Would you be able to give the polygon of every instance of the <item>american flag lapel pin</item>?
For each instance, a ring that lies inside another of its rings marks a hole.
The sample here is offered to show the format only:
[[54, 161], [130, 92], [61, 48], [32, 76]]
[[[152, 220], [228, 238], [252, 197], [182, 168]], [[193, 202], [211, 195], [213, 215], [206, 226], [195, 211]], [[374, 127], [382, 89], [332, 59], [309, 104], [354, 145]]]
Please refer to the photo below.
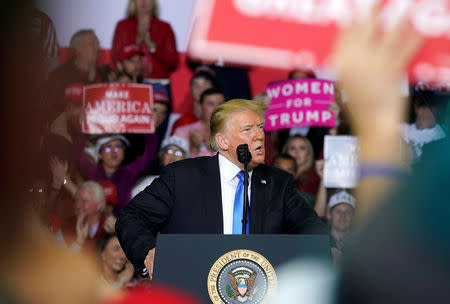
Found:
[[262, 178], [261, 183], [266, 185], [267, 183], [265, 179], [263, 179]]

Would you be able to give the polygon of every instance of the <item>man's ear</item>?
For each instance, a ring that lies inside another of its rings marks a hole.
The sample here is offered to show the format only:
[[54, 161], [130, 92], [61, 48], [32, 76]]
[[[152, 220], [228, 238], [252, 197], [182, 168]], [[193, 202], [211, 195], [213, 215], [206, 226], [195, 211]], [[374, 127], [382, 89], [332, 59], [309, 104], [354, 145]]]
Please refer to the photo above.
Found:
[[225, 151], [227, 151], [229, 148], [229, 143], [227, 137], [222, 133], [217, 133], [215, 136], [216, 141], [220, 150]]

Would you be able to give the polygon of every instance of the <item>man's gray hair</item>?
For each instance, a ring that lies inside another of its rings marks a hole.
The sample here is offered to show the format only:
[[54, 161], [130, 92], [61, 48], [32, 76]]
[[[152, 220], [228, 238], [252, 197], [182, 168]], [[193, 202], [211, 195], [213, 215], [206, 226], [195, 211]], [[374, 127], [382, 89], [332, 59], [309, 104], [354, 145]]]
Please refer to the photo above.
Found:
[[72, 53], [73, 54], [74, 54], [75, 48], [81, 41], [83, 37], [87, 34], [91, 34], [95, 35], [95, 31], [92, 29], [81, 29], [74, 34], [72, 35], [69, 46]]
[[101, 185], [94, 181], [87, 181], [85, 182], [84, 182], [79, 186], [78, 191], [82, 189], [84, 189], [90, 191], [93, 195], [93, 200], [98, 204], [102, 204], [102, 206], [100, 210], [102, 211], [104, 210], [106, 201], [104, 191]]

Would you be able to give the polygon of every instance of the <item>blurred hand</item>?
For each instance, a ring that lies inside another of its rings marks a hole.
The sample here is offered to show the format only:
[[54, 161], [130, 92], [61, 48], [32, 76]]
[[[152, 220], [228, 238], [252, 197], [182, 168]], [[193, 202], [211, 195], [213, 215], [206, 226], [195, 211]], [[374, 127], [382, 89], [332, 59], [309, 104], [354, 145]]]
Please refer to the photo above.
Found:
[[85, 213], [81, 213], [77, 216], [76, 229], [76, 243], [81, 247], [83, 246], [87, 238], [89, 230], [89, 226], [87, 222], [87, 216]]
[[116, 217], [112, 215], [111, 215], [106, 218], [104, 223], [104, 227], [103, 227], [106, 232], [111, 233], [115, 232]]
[[348, 107], [356, 130], [359, 134], [372, 133], [376, 127], [377, 132], [387, 132], [392, 131], [392, 127], [400, 121], [405, 113], [407, 104], [400, 99], [400, 84], [401, 77], [408, 63], [419, 47], [421, 39], [411, 31], [406, 18], [400, 21], [392, 31], [384, 33], [380, 39], [379, 25], [379, 9], [374, 9], [369, 17], [352, 25], [341, 32], [335, 46], [335, 66], [338, 76], [349, 99]]
[[155, 252], [155, 248], [151, 249], [150, 249], [146, 257], [144, 262], [145, 266], [146, 267], [149, 274], [149, 278], [150, 280], [152, 279], [154, 263]]
[[62, 161], [57, 158], [56, 156], [52, 156], [50, 159], [49, 163], [50, 165], [50, 169], [52, 173], [52, 186], [56, 189], [60, 189], [64, 182], [64, 179], [68, 177], [68, 163], [66, 160]]
[[315, 162], [315, 166], [316, 172], [322, 181], [323, 177], [324, 165], [324, 160], [316, 160]]
[[190, 148], [191, 152], [196, 153], [199, 151], [202, 143], [205, 143], [204, 133], [200, 130], [194, 130], [189, 133]]
[[117, 278], [117, 282], [123, 286], [121, 287], [127, 287], [127, 285], [131, 280], [134, 274], [134, 268], [130, 262], [128, 261], [127, 261], [124, 267], [124, 268], [119, 274]]
[[138, 45], [143, 42], [145, 42], [147, 35], [150, 37], [150, 18], [146, 17], [138, 17], [137, 28], [136, 40], [136, 44]]

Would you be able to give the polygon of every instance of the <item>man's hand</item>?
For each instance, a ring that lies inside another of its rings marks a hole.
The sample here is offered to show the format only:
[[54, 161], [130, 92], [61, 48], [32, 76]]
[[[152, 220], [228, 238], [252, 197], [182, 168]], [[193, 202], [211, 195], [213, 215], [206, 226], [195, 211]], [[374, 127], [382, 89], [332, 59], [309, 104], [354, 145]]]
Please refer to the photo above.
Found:
[[64, 179], [66, 179], [68, 175], [68, 163], [66, 160], [62, 161], [57, 158], [56, 156], [52, 156], [49, 161], [50, 167], [52, 174], [52, 187], [59, 190], [64, 183]]
[[76, 229], [76, 243], [81, 247], [83, 246], [87, 238], [89, 230], [89, 226], [87, 222], [87, 215], [83, 213], [80, 213], [77, 218]]
[[134, 268], [130, 262], [128, 260], [125, 265], [123, 270], [118, 274], [117, 281], [123, 287], [127, 287], [127, 285], [130, 281], [132, 278], [134, 274]]
[[150, 249], [146, 257], [144, 262], [145, 266], [146, 267], [149, 274], [149, 278], [151, 281], [152, 277], [154, 264], [155, 251], [155, 248], [151, 249]]

